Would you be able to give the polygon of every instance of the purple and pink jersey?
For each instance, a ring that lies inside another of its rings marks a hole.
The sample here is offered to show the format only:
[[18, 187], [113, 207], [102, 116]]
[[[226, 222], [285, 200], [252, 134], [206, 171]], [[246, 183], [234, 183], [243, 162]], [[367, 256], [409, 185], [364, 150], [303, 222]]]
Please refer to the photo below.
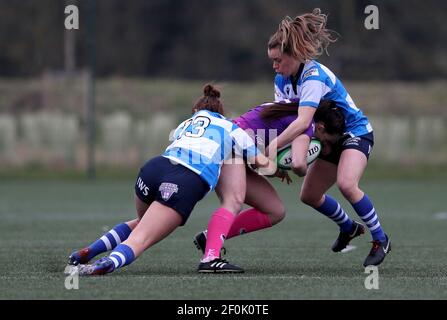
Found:
[[[253, 130], [256, 135], [258, 141], [260, 137], [260, 133], [265, 134], [265, 140], [263, 137], [262, 139], [267, 147], [271, 140], [280, 135], [297, 117], [297, 115], [289, 115], [276, 119], [268, 120], [262, 119], [260, 114], [263, 109], [267, 104], [262, 104], [250, 110], [238, 117], [232, 121], [241, 128], [245, 130], [249, 129]], [[314, 122], [312, 122], [303, 134], [305, 134], [312, 138], [314, 133]], [[272, 133], [277, 135], [271, 137]]]

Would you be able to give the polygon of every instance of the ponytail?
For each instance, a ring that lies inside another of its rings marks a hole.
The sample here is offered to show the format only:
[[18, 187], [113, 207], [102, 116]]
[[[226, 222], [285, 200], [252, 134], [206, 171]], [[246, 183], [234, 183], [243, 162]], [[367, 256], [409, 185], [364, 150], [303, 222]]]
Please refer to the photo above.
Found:
[[203, 89], [203, 96], [197, 100], [192, 109], [193, 113], [194, 113], [200, 110], [207, 110], [218, 113], [224, 116], [224, 111], [223, 106], [220, 100], [221, 95], [219, 91], [210, 84], [206, 84]]
[[268, 44], [268, 49], [279, 48], [281, 52], [289, 55], [297, 59], [308, 60], [315, 59], [324, 52], [328, 53], [327, 49], [329, 45], [338, 39], [332, 35], [337, 33], [326, 28], [327, 19], [327, 15], [321, 13], [321, 9], [315, 8], [312, 13], [308, 13], [298, 16], [293, 19], [287, 16], [281, 21], [276, 32], [271, 37]]

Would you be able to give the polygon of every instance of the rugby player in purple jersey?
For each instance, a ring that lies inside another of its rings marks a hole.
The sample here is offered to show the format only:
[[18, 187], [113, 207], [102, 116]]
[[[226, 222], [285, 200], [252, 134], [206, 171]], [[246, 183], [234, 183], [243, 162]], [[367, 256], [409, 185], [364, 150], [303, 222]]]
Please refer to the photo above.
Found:
[[[199, 233], [194, 237], [194, 244], [204, 253], [198, 270], [201, 273], [200, 266], [204, 263], [218, 258], [223, 247], [223, 240], [247, 233], [271, 227], [281, 221], [285, 215], [285, 207], [276, 191], [266, 178], [259, 175], [247, 168], [244, 163], [231, 163], [223, 165], [216, 192], [221, 202], [221, 207], [226, 208], [230, 211], [240, 213], [234, 218], [220, 211], [214, 212], [209, 222], [207, 230]], [[260, 151], [266, 147], [292, 123], [297, 117], [298, 101], [285, 101], [259, 105], [232, 121], [254, 138]], [[300, 143], [294, 143], [293, 148], [298, 148], [300, 156], [294, 165], [294, 172], [301, 177], [307, 169], [306, 157], [310, 141], [313, 136], [319, 139], [326, 150], [341, 137], [345, 128], [343, 115], [335, 106], [332, 101], [322, 100], [315, 114], [315, 120], [299, 138]], [[291, 179], [284, 170], [278, 176], [290, 183]], [[241, 208], [244, 203], [252, 207], [241, 212]]]

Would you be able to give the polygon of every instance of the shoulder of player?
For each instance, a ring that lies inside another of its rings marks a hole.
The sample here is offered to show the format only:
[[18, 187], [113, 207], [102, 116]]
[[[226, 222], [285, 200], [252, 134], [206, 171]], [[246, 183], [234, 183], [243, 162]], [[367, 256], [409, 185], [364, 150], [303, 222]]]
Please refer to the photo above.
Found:
[[315, 80], [323, 82], [325, 82], [330, 76], [328, 73], [328, 68], [323, 66], [323, 65], [314, 60], [309, 60], [305, 65], [303, 69], [303, 71], [301, 75], [301, 82], [303, 82], [311, 80]]
[[218, 130], [224, 130], [230, 133], [233, 127], [233, 122], [229, 119], [222, 115], [218, 113], [207, 110], [201, 110], [199, 111], [193, 115], [192, 119], [197, 119], [201, 117], [209, 119], [209, 121], [206, 126], [207, 129]]
[[316, 61], [312, 61], [304, 68], [301, 79], [301, 83], [303, 83], [310, 80], [314, 80], [322, 82], [330, 87], [335, 86], [338, 80], [336, 76], [329, 68], [322, 64]]
[[200, 110], [194, 114], [193, 117], [203, 116], [211, 118], [222, 119], [220, 120], [225, 120], [229, 121], [226, 117], [218, 113], [207, 110]]

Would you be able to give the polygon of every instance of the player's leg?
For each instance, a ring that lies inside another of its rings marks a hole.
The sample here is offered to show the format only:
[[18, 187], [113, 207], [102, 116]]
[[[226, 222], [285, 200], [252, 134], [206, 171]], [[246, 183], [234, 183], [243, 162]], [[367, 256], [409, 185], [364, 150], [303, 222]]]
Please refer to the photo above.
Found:
[[345, 248], [352, 239], [364, 233], [364, 227], [360, 224], [350, 219], [340, 204], [333, 198], [326, 193], [329, 188], [337, 181], [337, 165], [328, 161], [321, 159], [317, 159], [313, 165], [309, 169], [302, 186], [300, 197], [302, 202], [310, 206], [330, 219], [339, 226], [340, 230], [339, 236], [332, 245], [332, 251], [338, 252]]
[[221, 169], [221, 172], [218, 183], [215, 190], [220, 202], [220, 206], [230, 211], [235, 215], [240, 211], [245, 199], [246, 189], [246, 167], [244, 162], [240, 159], [233, 159], [231, 163], [224, 164]]
[[137, 193], [135, 193], [134, 196], [135, 207], [137, 215], [137, 219], [134, 219], [138, 222], [142, 218], [152, 202], [152, 201], [145, 202], [140, 199]]
[[[270, 227], [281, 221], [285, 215], [285, 208], [276, 191], [265, 178], [251, 171], [246, 169], [245, 165], [224, 165], [220, 180], [216, 191], [220, 199], [222, 204], [226, 204], [227, 209], [231, 206], [234, 211], [239, 210], [244, 201], [243, 196], [245, 193], [245, 184], [247, 185], [246, 192], [245, 203], [253, 207], [241, 212], [236, 216], [226, 236], [227, 239], [243, 234]], [[198, 249], [203, 251], [207, 242], [207, 232], [201, 232], [195, 236], [194, 241]], [[244, 180], [246, 175], [246, 183]]]
[[[309, 169], [307, 174], [304, 178], [300, 194], [300, 198], [302, 202], [316, 209], [322, 206], [325, 202], [325, 192], [336, 182], [337, 176], [337, 165], [322, 159], [317, 159]], [[324, 212], [321, 213], [325, 214]]]
[[[154, 201], [138, 225], [126, 241], [119, 246], [111, 253], [109, 257], [113, 262], [113, 266], [108, 263], [113, 270], [108, 269], [106, 273], [129, 264], [137, 258], [143, 252], [158, 242], [165, 238], [179, 226], [184, 224], [184, 218], [176, 211], [155, 201]], [[203, 261], [199, 264], [198, 271], [202, 273], [240, 273], [244, 270], [223, 260], [216, 256], [213, 260]]]
[[135, 198], [135, 205], [137, 214], [137, 218], [117, 225], [98, 239], [89, 245], [89, 246], [74, 252], [69, 256], [68, 263], [70, 265], [84, 264], [87, 263], [96, 256], [104, 252], [114, 249], [118, 245], [127, 239], [130, 234], [135, 228], [142, 217], [148, 208], [149, 204], [140, 200], [135, 192], [134, 200]]
[[[120, 245], [116, 247], [109, 257], [95, 264], [94, 266], [96, 274], [108, 273], [131, 263], [147, 249], [165, 238], [179, 226], [184, 225], [189, 217], [196, 203], [199, 201], [207, 194], [209, 187], [200, 177], [188, 169], [177, 165], [174, 169], [179, 169], [174, 174], [170, 173], [159, 181], [171, 181], [168, 186], [164, 182], [158, 187], [151, 189], [160, 190], [157, 194], [156, 201], [153, 201], [128, 239]], [[199, 266], [199, 272], [244, 272], [240, 268], [220, 259], [220, 257], [216, 257], [209, 261], [202, 262]], [[220, 230], [222, 221], [217, 218], [218, 226], [210, 226], [210, 235], [217, 234], [213, 229], [216, 228]], [[113, 265], [109, 262], [113, 260]], [[170, 195], [167, 194], [171, 191]]]
[[220, 257], [220, 252], [223, 246], [223, 242], [227, 238], [229, 230], [233, 223], [236, 215], [239, 213], [245, 197], [246, 187], [246, 174], [245, 165], [242, 160], [238, 162], [234, 161], [232, 163], [224, 164], [221, 169], [221, 173], [219, 181], [216, 187], [216, 191], [221, 203], [219, 208], [212, 214], [207, 227], [207, 234], [199, 233], [195, 238], [195, 242], [199, 249], [205, 248], [201, 262], [208, 262]]
[[267, 179], [247, 169], [247, 187], [245, 203], [253, 207], [243, 211], [237, 215], [228, 233], [227, 239], [240, 235], [271, 227], [272, 226], [280, 222], [285, 216], [285, 207], [276, 191]]
[[142, 170], [138, 179], [141, 183], [136, 190], [137, 198], [146, 203], [151, 203], [138, 224], [126, 241], [116, 247], [110, 255], [97, 261], [91, 265], [85, 266], [79, 270], [79, 275], [95, 275], [108, 273], [131, 263], [145, 250], [166, 237], [177, 227], [185, 224], [195, 205], [209, 192], [209, 185], [198, 175], [184, 166], [172, 164], [167, 158], [157, 157]]
[[364, 266], [371, 265], [378, 265], [383, 261], [386, 255], [390, 250], [390, 242], [387, 236], [382, 229], [378, 216], [372, 202], [368, 197], [359, 187], [359, 182], [363, 174], [367, 164], [367, 156], [362, 152], [356, 149], [345, 149], [341, 155], [338, 170], [337, 184], [344, 197], [349, 201], [356, 212], [362, 220], [367, 226], [373, 238], [373, 246], [370, 253], [365, 260]]
[[96, 261], [90, 265], [81, 266], [79, 270], [79, 275], [103, 275], [130, 264], [144, 251], [166, 237], [182, 224], [183, 218], [177, 211], [158, 202], [154, 201], [149, 207], [138, 224], [127, 239], [113, 250], [110, 255]]
[[149, 207], [136, 227], [126, 241], [121, 244], [131, 247], [135, 258], [139, 256], [144, 251], [165, 238], [179, 226], [182, 224], [182, 216], [175, 210], [156, 201], [154, 201]]
[[113, 249], [122, 242], [126, 240], [132, 231], [138, 223], [139, 219], [134, 219], [129, 221], [119, 224], [107, 232], [88, 246], [82, 249], [75, 251], [69, 256], [68, 261], [68, 265], [75, 265], [88, 263], [92, 259], [96, 256], [100, 254], [108, 251]]
[[[282, 201], [276, 191], [267, 179], [247, 169], [247, 186], [245, 203], [253, 207], [242, 212], [236, 217], [230, 230], [227, 239], [241, 234], [248, 233], [270, 227], [280, 222], [285, 216], [285, 207]], [[295, 139], [292, 144], [292, 165], [294, 172], [301, 176], [306, 174], [307, 168], [307, 152], [310, 142], [311, 126], [306, 132]]]

